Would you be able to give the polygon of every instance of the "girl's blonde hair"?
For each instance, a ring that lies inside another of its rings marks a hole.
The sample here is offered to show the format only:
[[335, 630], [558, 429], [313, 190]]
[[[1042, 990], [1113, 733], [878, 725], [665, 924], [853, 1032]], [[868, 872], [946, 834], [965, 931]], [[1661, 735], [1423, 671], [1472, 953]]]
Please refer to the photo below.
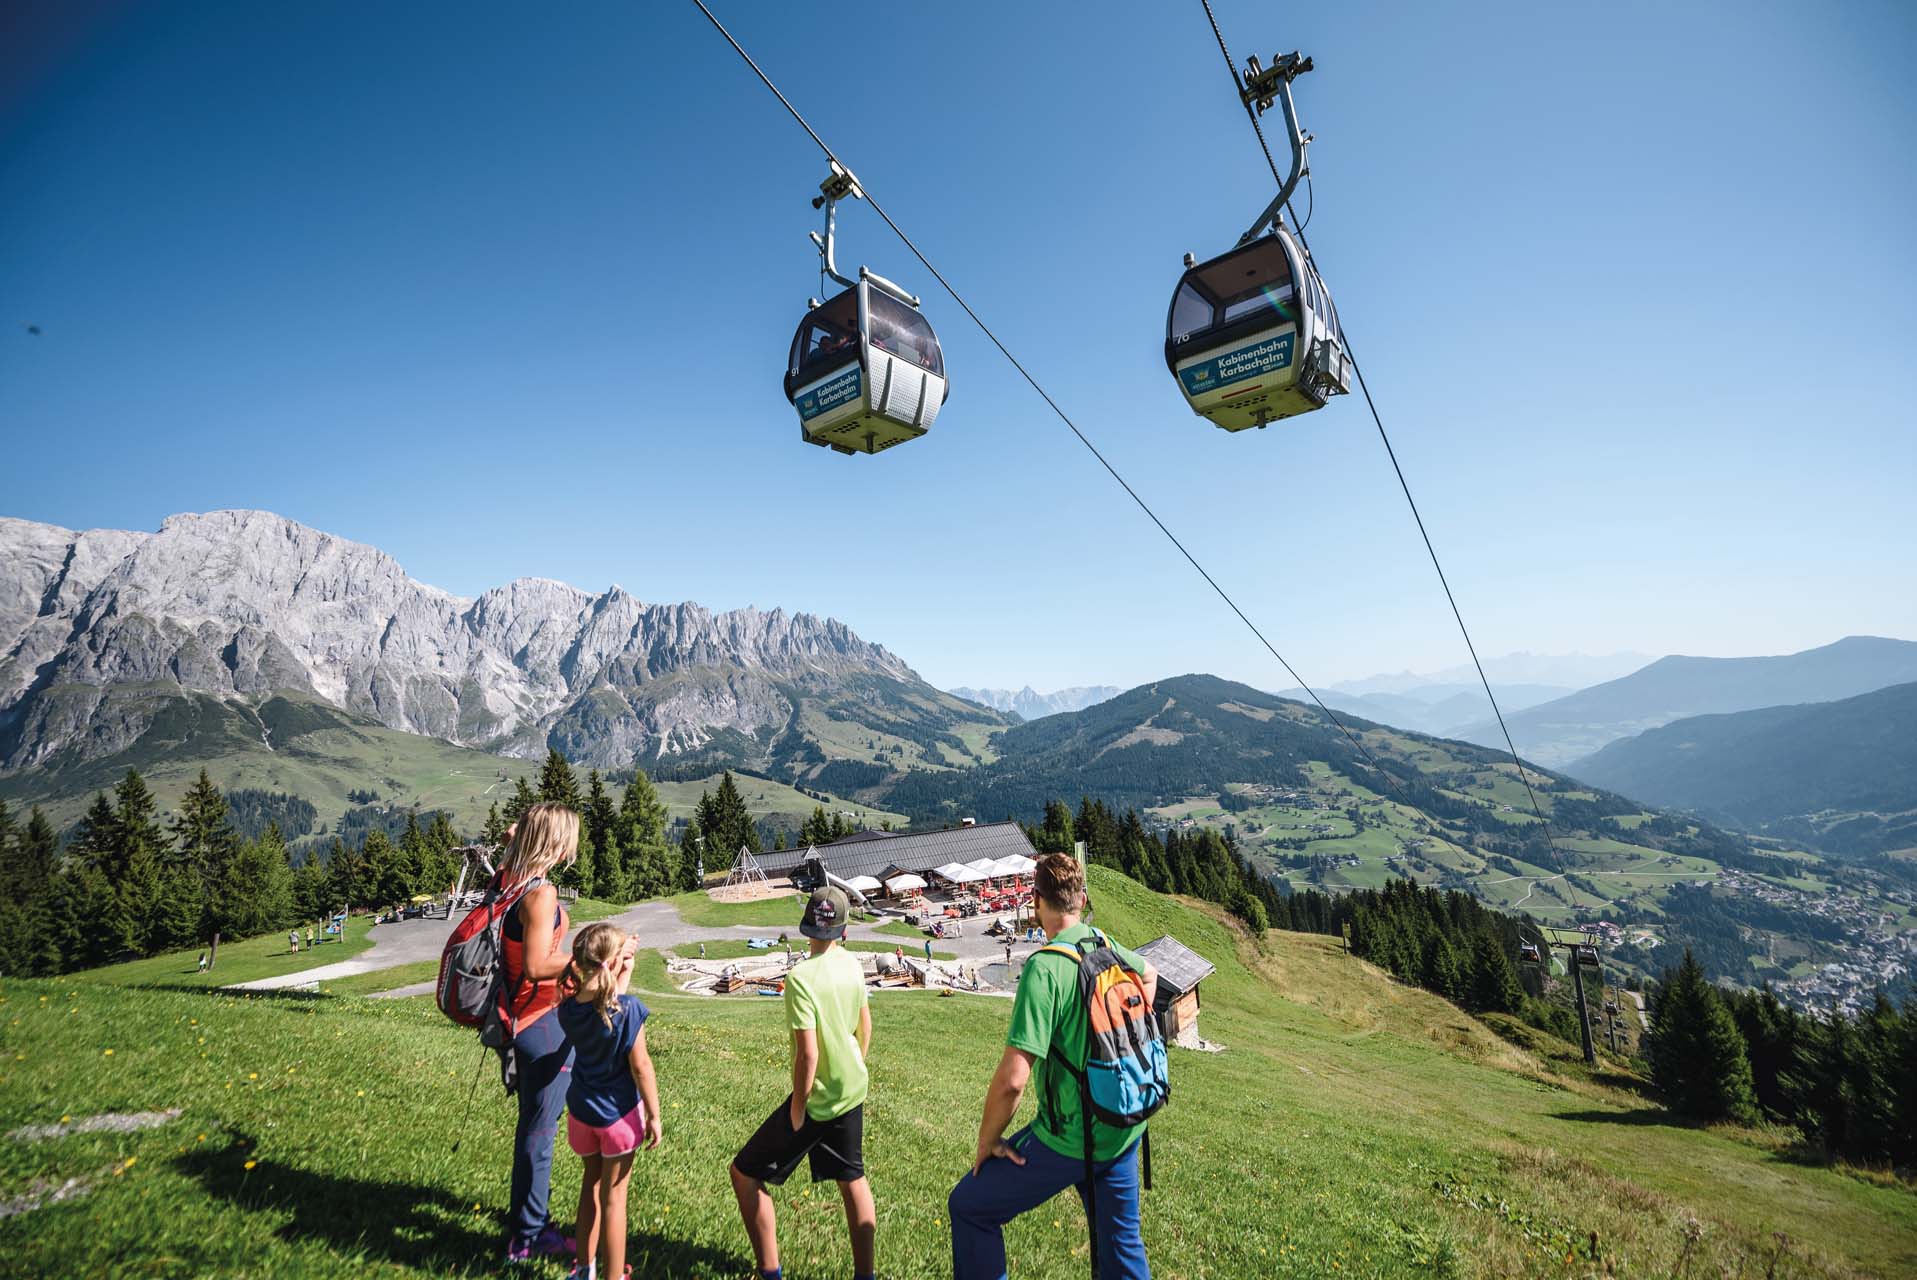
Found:
[[593, 1004], [607, 1028], [612, 1026], [618, 1001], [612, 963], [619, 955], [625, 942], [625, 932], [606, 921], [587, 925], [576, 937], [567, 974], [576, 999], [583, 999]]
[[554, 802], [539, 802], [530, 806], [518, 820], [500, 867], [501, 881], [508, 885], [519, 884], [536, 877], [546, 877], [559, 865], [572, 863], [577, 857], [580, 826], [579, 814], [567, 806]]

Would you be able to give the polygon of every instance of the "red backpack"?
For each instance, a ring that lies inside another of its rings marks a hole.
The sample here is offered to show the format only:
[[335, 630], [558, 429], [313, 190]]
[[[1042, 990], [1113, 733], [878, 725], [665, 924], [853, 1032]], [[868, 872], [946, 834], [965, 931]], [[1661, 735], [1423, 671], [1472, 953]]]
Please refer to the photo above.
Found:
[[480, 1028], [482, 1043], [498, 1050], [511, 1046], [511, 1029], [502, 1013], [505, 1002], [500, 991], [506, 979], [503, 927], [507, 915], [530, 890], [546, 882], [543, 877], [534, 877], [507, 890], [497, 877], [489, 886], [481, 903], [473, 908], [452, 931], [442, 952], [435, 996], [440, 1011], [459, 1026]]

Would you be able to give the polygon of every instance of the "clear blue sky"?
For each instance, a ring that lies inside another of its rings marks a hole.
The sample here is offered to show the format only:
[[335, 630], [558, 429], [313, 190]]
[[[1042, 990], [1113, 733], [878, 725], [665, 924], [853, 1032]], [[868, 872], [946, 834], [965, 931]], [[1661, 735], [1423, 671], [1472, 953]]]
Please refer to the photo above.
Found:
[[[1120, 684], [1205, 669], [1276, 689], [1289, 683], [868, 210], [844, 214], [842, 264], [863, 262], [920, 290], [946, 345], [954, 390], [932, 437], [872, 459], [805, 447], [778, 376], [817, 269], [805, 237], [824, 161], [689, 4], [111, 4], [26, 0], [0, 21], [0, 512], [77, 527], [151, 528], [172, 511], [259, 506], [389, 550], [416, 577], [467, 595], [525, 574], [722, 607], [779, 605], [839, 616], [943, 684]], [[1858, 631], [1917, 637], [1912, 66], [1917, 14], [1909, 5], [1219, 4], [1236, 55], [1303, 48], [1319, 68], [1298, 85], [1317, 187], [1310, 237], [1483, 651], [1787, 652]], [[1227, 248], [1271, 190], [1197, 3], [1082, 6], [731, 3], [718, 8], [774, 77], [1311, 681], [1454, 664], [1464, 653], [1361, 401], [1345, 400], [1295, 425], [1229, 437], [1188, 414], [1161, 362], [1163, 317], [1182, 254]]]

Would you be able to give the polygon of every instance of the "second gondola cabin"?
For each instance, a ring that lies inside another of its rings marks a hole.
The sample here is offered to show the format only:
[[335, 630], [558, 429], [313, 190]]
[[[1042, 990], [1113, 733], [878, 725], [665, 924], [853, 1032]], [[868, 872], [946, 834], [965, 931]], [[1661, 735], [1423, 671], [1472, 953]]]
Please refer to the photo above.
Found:
[[798, 412], [805, 441], [848, 454], [874, 454], [929, 432], [949, 391], [940, 346], [934, 331], [917, 308], [862, 270], [860, 282], [809, 310], [795, 334], [783, 389]]
[[1352, 369], [1335, 308], [1312, 262], [1288, 228], [1279, 223], [1265, 234], [1211, 260], [1188, 266], [1174, 294], [1168, 317], [1165, 358], [1192, 410], [1228, 432], [1258, 427], [1322, 408], [1330, 396], [1349, 393]]

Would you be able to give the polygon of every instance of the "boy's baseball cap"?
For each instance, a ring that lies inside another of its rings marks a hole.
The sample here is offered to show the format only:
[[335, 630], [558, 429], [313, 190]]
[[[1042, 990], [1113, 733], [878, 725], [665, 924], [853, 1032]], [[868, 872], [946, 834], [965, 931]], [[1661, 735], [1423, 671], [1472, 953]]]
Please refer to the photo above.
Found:
[[810, 894], [800, 927], [801, 934], [809, 939], [831, 941], [843, 938], [850, 913], [849, 899], [844, 891], [834, 886], [827, 885]]

